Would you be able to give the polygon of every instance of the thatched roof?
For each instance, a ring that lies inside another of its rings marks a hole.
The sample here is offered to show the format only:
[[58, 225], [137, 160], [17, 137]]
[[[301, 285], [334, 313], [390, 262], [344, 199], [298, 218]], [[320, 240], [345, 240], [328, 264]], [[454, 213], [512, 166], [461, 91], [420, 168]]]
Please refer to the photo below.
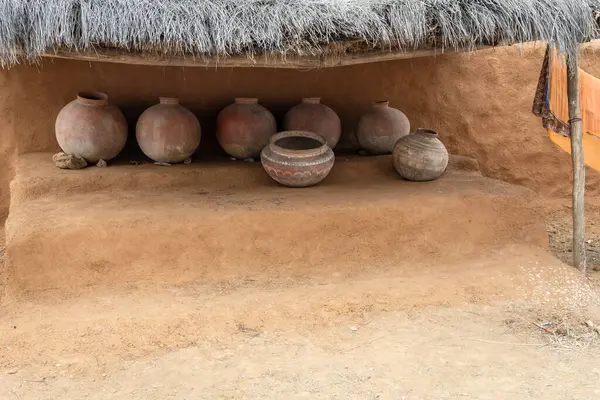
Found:
[[85, 52], [100, 48], [159, 54], [163, 56], [205, 56], [216, 57], [245, 56], [252, 57], [257, 54], [296, 55], [323, 55], [332, 43], [347, 42], [360, 43], [350, 51], [369, 51], [373, 49], [396, 51], [410, 51], [425, 47], [457, 49], [472, 49], [482, 45], [509, 44], [537, 41], [551, 42], [567, 53], [574, 51], [578, 43], [596, 36], [597, 24], [592, 10], [600, 10], [600, 0], [0, 0], [0, 61], [4, 66], [13, 64], [22, 59], [33, 60], [52, 51]]

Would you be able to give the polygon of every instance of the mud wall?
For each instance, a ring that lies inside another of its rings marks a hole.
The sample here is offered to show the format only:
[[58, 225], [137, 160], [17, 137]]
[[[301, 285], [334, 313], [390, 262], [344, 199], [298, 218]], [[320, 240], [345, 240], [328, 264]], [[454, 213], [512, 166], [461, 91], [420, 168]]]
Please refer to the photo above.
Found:
[[[214, 138], [214, 120], [219, 110], [231, 102], [234, 96], [258, 97], [281, 121], [284, 111], [304, 96], [319, 96], [339, 113], [344, 125], [343, 146], [352, 147], [354, 127], [359, 116], [373, 100], [389, 99], [392, 105], [403, 110], [411, 120], [413, 127], [429, 127], [437, 130], [452, 153], [477, 158], [485, 175], [530, 187], [546, 195], [567, 195], [570, 189], [570, 159], [547, 139], [538, 119], [531, 114], [531, 104], [542, 61], [544, 46], [529, 45], [488, 50], [473, 54], [450, 54], [435, 58], [423, 58], [333, 69], [313, 70], [232, 69], [228, 68], [219, 69], [136, 66], [61, 60], [47, 60], [36, 66], [23, 65], [0, 73], [0, 161], [0, 208], [6, 210], [13, 155], [20, 153], [58, 150], [53, 131], [55, 115], [80, 90], [96, 90], [108, 93], [112, 102], [123, 108], [133, 128], [138, 115], [147, 107], [155, 103], [158, 96], [176, 96], [199, 117], [203, 127], [202, 152], [206, 154], [217, 151]], [[582, 65], [590, 72], [600, 76], [599, 56], [588, 49]], [[591, 191], [600, 191], [600, 178], [591, 172], [588, 180]], [[135, 152], [135, 141], [130, 141], [129, 150]]]

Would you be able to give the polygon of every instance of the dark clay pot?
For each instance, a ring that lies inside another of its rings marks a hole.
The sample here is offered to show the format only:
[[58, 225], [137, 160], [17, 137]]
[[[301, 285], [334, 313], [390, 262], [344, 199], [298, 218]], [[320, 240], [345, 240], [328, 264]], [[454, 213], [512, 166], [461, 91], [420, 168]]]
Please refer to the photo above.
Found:
[[192, 112], [180, 105], [178, 98], [159, 97], [160, 103], [145, 110], [139, 118], [136, 127], [136, 135], [137, 141], [144, 154], [156, 162], [169, 163], [178, 163], [190, 158], [199, 146], [201, 139], [201, 127], [199, 122]]
[[301, 103], [291, 108], [286, 114], [284, 118], [284, 129], [290, 131], [296, 130], [313, 132], [325, 138], [329, 147], [333, 149], [338, 143], [340, 139], [342, 130], [340, 119], [333, 109], [321, 103], [319, 98], [303, 98]]
[[438, 138], [437, 133], [431, 130], [423, 129], [418, 129], [415, 133], [405, 136], [398, 140], [393, 152], [393, 163], [396, 170], [403, 178], [413, 181], [430, 181], [439, 178], [447, 168], [449, 156], [447, 150], [444, 145]]
[[254, 98], [236, 98], [234, 104], [228, 106], [220, 112], [217, 118], [217, 139], [220, 145], [226, 153], [238, 159], [255, 158], [259, 156], [263, 148], [269, 143], [269, 139], [276, 133], [277, 129], [275, 118], [266, 108], [258, 104], [258, 100]]
[[269, 145], [264, 148], [261, 154], [261, 162], [266, 172], [276, 181], [286, 186], [293, 187], [305, 187], [314, 185], [322, 181], [329, 173], [333, 167], [335, 158], [332, 150], [326, 143], [324, 138], [314, 133], [305, 131], [286, 131], [274, 135], [271, 139]]
[[357, 139], [362, 148], [373, 154], [391, 154], [396, 143], [400, 138], [409, 134], [410, 130], [410, 123], [405, 114], [398, 110], [389, 106], [389, 101], [379, 101], [374, 103], [371, 109], [360, 118], [356, 132]]
[[123, 149], [127, 140], [127, 123], [125, 117], [118, 108], [109, 104], [107, 94], [96, 92], [85, 93], [81, 91], [76, 99], [65, 106], [58, 114], [55, 124], [55, 133], [59, 145], [64, 152], [71, 155], [83, 157], [89, 163], [96, 163], [101, 159], [107, 161], [117, 156]]

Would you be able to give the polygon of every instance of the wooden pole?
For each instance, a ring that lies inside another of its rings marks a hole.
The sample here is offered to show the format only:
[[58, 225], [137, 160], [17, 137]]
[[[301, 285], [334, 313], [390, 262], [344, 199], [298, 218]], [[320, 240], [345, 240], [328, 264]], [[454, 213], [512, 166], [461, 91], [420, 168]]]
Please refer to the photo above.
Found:
[[584, 194], [585, 188], [585, 170], [582, 137], [583, 122], [581, 118], [579, 84], [578, 56], [567, 58], [567, 86], [568, 96], [569, 118], [571, 141], [571, 152], [573, 171], [573, 185], [572, 202], [573, 224], [573, 265], [585, 274], [587, 269], [585, 242]]

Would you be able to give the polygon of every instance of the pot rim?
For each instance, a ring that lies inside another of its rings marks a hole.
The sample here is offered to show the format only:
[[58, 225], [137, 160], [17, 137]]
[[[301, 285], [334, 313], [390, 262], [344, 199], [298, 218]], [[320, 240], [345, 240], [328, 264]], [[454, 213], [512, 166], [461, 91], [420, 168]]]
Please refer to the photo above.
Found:
[[179, 98], [175, 97], [171, 97], [161, 96], [159, 99], [160, 104], [168, 104], [172, 105], [179, 104]]
[[108, 95], [102, 92], [88, 91], [77, 92], [77, 101], [81, 103], [86, 105], [97, 106], [108, 105]]
[[[311, 157], [318, 156], [324, 154], [330, 149], [327, 144], [326, 140], [321, 136], [313, 132], [307, 131], [291, 130], [293, 131], [283, 131], [276, 134], [271, 137], [269, 146], [277, 153], [286, 156], [298, 158]], [[277, 141], [288, 137], [302, 137], [316, 140], [322, 145], [315, 148], [303, 150], [293, 150], [284, 148], [276, 144]]]
[[320, 104], [321, 98], [319, 97], [305, 97], [303, 98], [302, 99], [302, 103], [307, 104]]
[[258, 104], [258, 98], [246, 97], [237, 97], [234, 99], [234, 103], [239, 104]]
[[439, 136], [437, 132], [433, 130], [425, 128], [418, 128], [415, 132], [415, 134], [421, 134], [428, 137], [432, 137], [436, 138]]
[[388, 101], [390, 100], [376, 100], [378, 101], [373, 101], [372, 104], [373, 107], [388, 107], [390, 102]]

